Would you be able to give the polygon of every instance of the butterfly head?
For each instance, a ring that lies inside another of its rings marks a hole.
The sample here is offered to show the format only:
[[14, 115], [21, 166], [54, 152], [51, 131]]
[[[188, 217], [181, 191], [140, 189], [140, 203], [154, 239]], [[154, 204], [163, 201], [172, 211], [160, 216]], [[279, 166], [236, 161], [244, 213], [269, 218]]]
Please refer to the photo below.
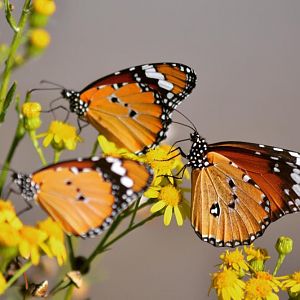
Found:
[[190, 139], [192, 143], [192, 145], [189, 153], [187, 156], [188, 161], [188, 165], [192, 167], [194, 169], [207, 167], [210, 164], [207, 160], [207, 154], [208, 146], [206, 140], [202, 137], [200, 135], [197, 131], [194, 131], [194, 132], [190, 134]]
[[88, 109], [89, 104], [86, 102], [80, 99], [80, 93], [73, 90], [63, 89], [62, 88], [61, 94], [63, 98], [69, 101], [70, 107], [70, 111], [75, 113], [79, 116], [84, 116]]
[[30, 201], [33, 200], [38, 192], [39, 188], [38, 184], [35, 183], [32, 179], [31, 175], [24, 174], [20, 173], [13, 173], [12, 176], [13, 181], [19, 188], [22, 196], [26, 201]]

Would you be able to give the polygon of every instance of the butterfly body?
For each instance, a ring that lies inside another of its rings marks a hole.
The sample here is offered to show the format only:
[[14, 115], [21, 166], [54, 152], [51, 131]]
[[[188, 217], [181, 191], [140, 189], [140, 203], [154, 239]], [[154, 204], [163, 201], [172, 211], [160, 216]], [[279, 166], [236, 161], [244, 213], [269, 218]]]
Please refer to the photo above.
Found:
[[193, 70], [187, 66], [176, 63], [153, 63], [129, 68], [101, 78], [92, 83], [79, 92], [72, 90], [63, 89], [61, 93], [63, 98], [69, 100], [70, 111], [76, 113], [79, 118], [84, 120], [91, 124], [102, 134], [112, 141], [120, 148], [126, 148], [133, 152], [141, 153], [159, 144], [162, 140], [166, 138], [166, 133], [171, 122], [171, 115], [174, 110], [191, 92], [195, 86], [196, 82], [196, 76]]
[[120, 212], [125, 209], [142, 194], [149, 185], [152, 179], [152, 170], [148, 167], [135, 161], [110, 157], [101, 158], [97, 157], [84, 159], [67, 161], [49, 166], [30, 175], [22, 174], [13, 174], [14, 181], [20, 188], [21, 194], [26, 201], [36, 200], [39, 205], [55, 220], [60, 223], [65, 232], [71, 234], [84, 237], [91, 237], [99, 234], [109, 226]]
[[300, 210], [300, 154], [296, 152], [266, 145], [237, 142], [224, 142], [213, 144], [209, 144], [195, 131], [191, 136], [192, 146], [190, 152], [186, 157], [188, 161], [188, 165], [192, 167], [192, 206], [191, 221], [195, 231], [201, 239], [215, 246], [222, 246], [233, 247], [252, 243], [255, 239], [263, 234], [268, 225], [286, 214]]

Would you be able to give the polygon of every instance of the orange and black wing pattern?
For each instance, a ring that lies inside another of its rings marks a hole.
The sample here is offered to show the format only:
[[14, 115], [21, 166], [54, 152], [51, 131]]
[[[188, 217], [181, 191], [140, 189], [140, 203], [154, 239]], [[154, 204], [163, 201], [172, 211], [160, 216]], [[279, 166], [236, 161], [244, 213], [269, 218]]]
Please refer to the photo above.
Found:
[[276, 147], [268, 146], [261, 144], [256, 144], [237, 142], [225, 142], [211, 145], [212, 150], [218, 152], [234, 162], [250, 176], [266, 195], [270, 202], [270, 216], [272, 222], [287, 214], [300, 211], [300, 153]]
[[20, 174], [15, 174], [15, 182], [20, 186], [23, 197], [28, 201], [33, 199], [56, 221], [60, 223], [65, 232], [76, 236], [87, 237], [92, 237], [98, 235], [110, 225], [119, 213], [125, 209], [143, 193], [148, 187], [152, 180], [152, 170], [145, 165], [135, 161], [111, 157], [100, 158], [98, 157], [93, 157], [90, 159], [84, 159], [67, 161], [52, 165], [36, 172], [30, 177]]
[[132, 152], [141, 153], [159, 144], [162, 140], [166, 138], [166, 133], [171, 122], [172, 122], [171, 115], [176, 106], [189, 95], [195, 86], [196, 82], [196, 76], [193, 70], [189, 67], [182, 64], [174, 63], [153, 63], [129, 68], [104, 77], [92, 83], [79, 92], [68, 90], [63, 90], [62, 94], [70, 103], [70, 110], [92, 125], [109, 140], [114, 142], [119, 147], [126, 148]]
[[207, 155], [208, 166], [201, 169], [194, 169], [192, 173], [192, 208], [191, 219], [192, 225], [195, 231], [202, 240], [219, 247], [235, 247], [244, 244], [249, 244], [262, 234], [270, 222], [269, 213], [270, 209], [268, 200], [264, 193], [251, 179], [246, 173], [230, 160], [224, 156], [215, 152], [209, 152]]
[[234, 247], [245, 244], [249, 244], [262, 235], [267, 226], [283, 216], [300, 210], [300, 153], [280, 148], [257, 144], [238, 142], [224, 142], [213, 144], [209, 144], [195, 131], [191, 136], [192, 146], [190, 152], [187, 156], [188, 165], [192, 167], [192, 225], [201, 239], [216, 246], [223, 246]]

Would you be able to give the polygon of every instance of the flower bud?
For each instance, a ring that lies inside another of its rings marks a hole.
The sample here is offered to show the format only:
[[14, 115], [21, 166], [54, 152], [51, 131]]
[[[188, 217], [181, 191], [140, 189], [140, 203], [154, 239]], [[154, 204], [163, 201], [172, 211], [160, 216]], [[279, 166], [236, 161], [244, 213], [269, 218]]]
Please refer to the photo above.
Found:
[[50, 42], [51, 38], [49, 34], [46, 30], [40, 28], [38, 29], [33, 29], [30, 34], [29, 39], [30, 42], [29, 45], [28, 51], [30, 55], [38, 55], [42, 53], [48, 46]]
[[24, 125], [25, 129], [29, 131], [38, 129], [41, 125], [40, 113], [41, 109], [41, 105], [37, 102], [26, 102], [28, 103], [24, 103], [22, 107], [22, 113], [24, 117]]
[[264, 260], [258, 259], [260, 260], [253, 260], [249, 262], [249, 263], [251, 267], [255, 272], [259, 272], [264, 271]]
[[279, 255], [286, 255], [292, 252], [293, 248], [293, 240], [291, 238], [283, 236], [282, 236], [280, 237], [279, 237], [276, 243], [275, 247]]
[[34, 0], [33, 3], [33, 8], [34, 12], [38, 13], [42, 15], [51, 16], [55, 12], [56, 8], [55, 2], [52, 0]]

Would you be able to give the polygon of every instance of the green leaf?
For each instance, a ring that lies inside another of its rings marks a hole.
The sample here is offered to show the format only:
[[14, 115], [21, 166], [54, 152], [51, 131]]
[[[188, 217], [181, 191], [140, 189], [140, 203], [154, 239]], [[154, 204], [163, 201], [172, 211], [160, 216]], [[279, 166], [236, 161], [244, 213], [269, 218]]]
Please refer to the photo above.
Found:
[[17, 85], [16, 82], [14, 82], [8, 92], [5, 99], [3, 107], [3, 111], [0, 115], [0, 123], [3, 123], [5, 119], [6, 112], [12, 100], [13, 100]]

